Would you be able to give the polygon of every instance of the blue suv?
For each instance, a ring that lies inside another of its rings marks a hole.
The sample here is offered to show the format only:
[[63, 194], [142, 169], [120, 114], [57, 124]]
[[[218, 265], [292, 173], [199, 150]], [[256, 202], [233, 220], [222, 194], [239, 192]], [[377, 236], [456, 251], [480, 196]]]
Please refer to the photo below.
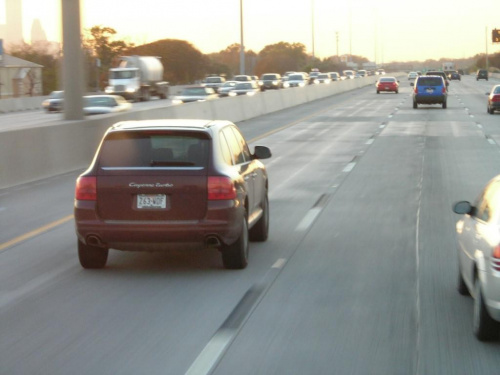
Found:
[[414, 87], [413, 94], [413, 108], [417, 109], [419, 104], [441, 104], [443, 109], [447, 108], [447, 90], [446, 85], [444, 79], [440, 76], [426, 76], [417, 77], [414, 84], [412, 83]]

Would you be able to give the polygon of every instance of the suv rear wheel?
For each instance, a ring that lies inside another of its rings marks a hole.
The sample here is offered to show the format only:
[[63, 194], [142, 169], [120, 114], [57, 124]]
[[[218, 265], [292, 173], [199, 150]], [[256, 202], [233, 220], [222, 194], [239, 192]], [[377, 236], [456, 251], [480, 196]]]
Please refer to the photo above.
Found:
[[103, 268], [106, 264], [108, 256], [109, 249], [86, 245], [79, 240], [78, 241], [78, 254], [80, 263], [83, 268], [90, 269], [98, 269]]
[[222, 258], [223, 264], [226, 269], [245, 269], [248, 263], [249, 241], [249, 236], [247, 219], [245, 214], [242, 220], [242, 228], [238, 240], [234, 243], [230, 245], [223, 245], [221, 250], [222, 252]]
[[269, 205], [267, 193], [263, 201], [263, 205], [262, 209], [263, 211], [261, 217], [250, 230], [249, 235], [251, 241], [262, 241], [260, 242], [266, 241], [268, 237], [269, 225]]
[[447, 108], [447, 102], [446, 101], [442, 103], [442, 108], [445, 109]]
[[476, 277], [474, 288], [474, 299], [473, 322], [473, 328], [475, 336], [481, 341], [485, 341], [492, 340], [498, 338], [500, 326], [500, 324], [491, 318], [486, 308], [482, 294], [480, 285], [480, 281]]

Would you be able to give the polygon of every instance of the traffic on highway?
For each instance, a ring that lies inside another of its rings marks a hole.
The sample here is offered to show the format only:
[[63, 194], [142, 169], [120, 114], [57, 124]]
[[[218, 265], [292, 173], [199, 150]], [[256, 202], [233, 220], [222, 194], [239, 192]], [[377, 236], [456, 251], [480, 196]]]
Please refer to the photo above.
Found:
[[[495, 293], [484, 293], [489, 284], [476, 281], [500, 277], [500, 271], [477, 265], [473, 272], [460, 272], [459, 264], [478, 264], [466, 245], [473, 240], [456, 231], [458, 222], [477, 228], [475, 207], [481, 207], [481, 191], [500, 171], [500, 133], [497, 113], [490, 114], [489, 94], [500, 79], [492, 75], [487, 82], [469, 73], [449, 82], [445, 105], [422, 101], [414, 108], [415, 88], [403, 73], [386, 73], [384, 77], [395, 77], [398, 87], [386, 94], [367, 77], [352, 78], [372, 83], [238, 122], [186, 122], [180, 119], [153, 124], [140, 118], [142, 112], [172, 105], [169, 99], [132, 103], [129, 111], [139, 118], [123, 122], [107, 135], [94, 161], [84, 160], [86, 166], [0, 189], [0, 374], [397, 374], [493, 374], [499, 372], [498, 325], [483, 304], [494, 303]], [[37, 111], [0, 114], [0, 127], [4, 133], [32, 127], [63, 127], [62, 115]], [[208, 234], [209, 247], [154, 249], [173, 227], [197, 229], [187, 239]], [[276, 96], [282, 89], [268, 89], [251, 96], [218, 98], [221, 104]], [[234, 218], [238, 234], [225, 236], [217, 231]], [[10, 160], [10, 168], [29, 168], [33, 160]], [[205, 108], [206, 102], [177, 104], [175, 108]], [[102, 138], [86, 140], [95, 154]], [[205, 222], [204, 206], [209, 207], [211, 222]], [[67, 147], [70, 153], [79, 140], [70, 140]], [[481, 232], [487, 239], [485, 231], [499, 231], [496, 224]], [[309, 85], [320, 91], [323, 83]], [[287, 88], [293, 93], [308, 88]], [[123, 113], [94, 116], [119, 116]]]

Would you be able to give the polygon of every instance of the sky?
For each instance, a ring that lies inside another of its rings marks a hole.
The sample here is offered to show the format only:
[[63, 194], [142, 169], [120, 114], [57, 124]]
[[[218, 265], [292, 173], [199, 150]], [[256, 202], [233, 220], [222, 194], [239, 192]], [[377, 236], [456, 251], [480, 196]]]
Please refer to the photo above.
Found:
[[[303, 43], [308, 53], [312, 54], [314, 44], [314, 56], [321, 58], [337, 55], [337, 46], [339, 55], [350, 54], [363, 56], [379, 64], [395, 61], [423, 61], [427, 59], [453, 58], [467, 58], [486, 51], [490, 53], [500, 52], [500, 45], [491, 44], [491, 29], [500, 27], [500, 0], [421, 0], [414, 2], [399, 0], [243, 0], [244, 49], [258, 52], [267, 45], [280, 42]], [[162, 39], [178, 39], [185, 40], [204, 53], [217, 52], [234, 43], [240, 43], [240, 0], [80, 0], [82, 29], [87, 29], [97, 25], [111, 27], [117, 31], [117, 38], [137, 45]], [[25, 41], [29, 42], [32, 22], [36, 17], [40, 20], [49, 40], [61, 41], [61, 0], [43, 0], [43, 8], [38, 0], [23, 0], [23, 27]]]

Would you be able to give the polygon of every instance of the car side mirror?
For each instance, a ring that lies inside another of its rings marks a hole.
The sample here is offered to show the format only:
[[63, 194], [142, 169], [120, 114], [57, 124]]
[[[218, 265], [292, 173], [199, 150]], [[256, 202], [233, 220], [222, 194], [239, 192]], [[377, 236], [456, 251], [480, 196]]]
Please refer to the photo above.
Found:
[[473, 206], [467, 201], [462, 201], [455, 203], [453, 206], [453, 212], [457, 213], [458, 214], [473, 214], [475, 210]]
[[268, 147], [262, 146], [255, 146], [254, 154], [253, 155], [253, 159], [266, 159], [271, 157], [272, 155], [271, 151]]

